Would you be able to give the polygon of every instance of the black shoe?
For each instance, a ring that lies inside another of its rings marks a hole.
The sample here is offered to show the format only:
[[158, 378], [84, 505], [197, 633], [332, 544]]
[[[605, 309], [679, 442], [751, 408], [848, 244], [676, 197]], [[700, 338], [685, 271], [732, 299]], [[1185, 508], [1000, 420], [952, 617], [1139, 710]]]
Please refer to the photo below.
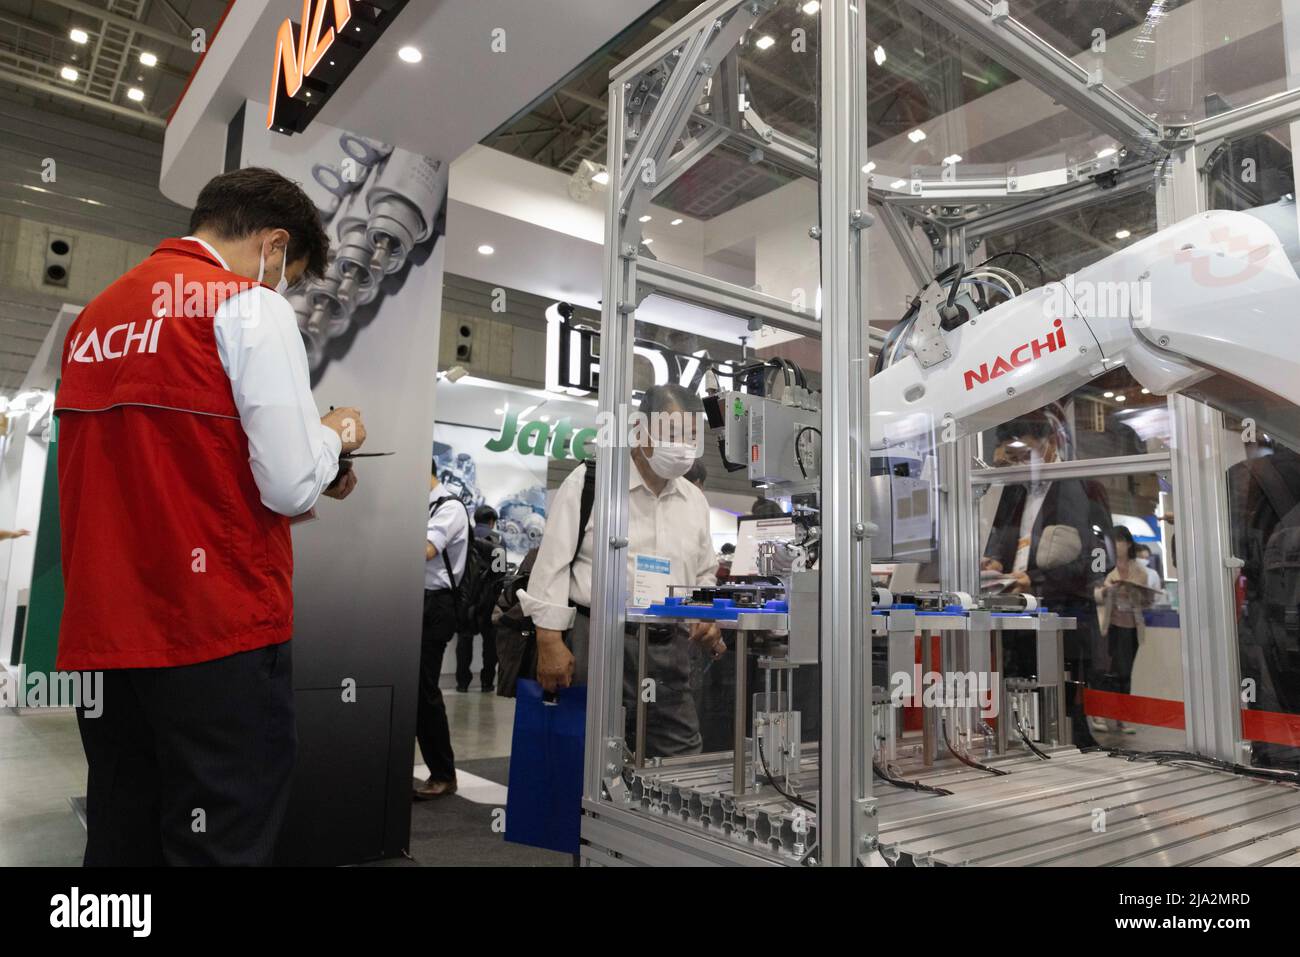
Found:
[[460, 685], [458, 684], [456, 689], [458, 693], [468, 693], [469, 687], [468, 685]]
[[485, 684], [481, 686], [481, 691], [484, 693], [493, 693], [495, 689], [494, 684]]

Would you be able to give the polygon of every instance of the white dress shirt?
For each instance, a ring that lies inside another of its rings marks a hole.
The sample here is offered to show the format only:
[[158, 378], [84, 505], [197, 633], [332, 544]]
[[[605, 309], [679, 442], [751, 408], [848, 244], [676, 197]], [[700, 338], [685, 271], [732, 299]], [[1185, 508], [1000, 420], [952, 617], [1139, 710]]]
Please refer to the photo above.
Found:
[[1027, 570], [1031, 551], [1033, 530], [1040, 514], [1047, 494], [1050, 489], [1050, 482], [1037, 482], [1029, 484], [1021, 518], [1016, 554], [1010, 572], [1023, 572]]
[[[292, 517], [307, 511], [337, 474], [341, 443], [338, 433], [321, 423], [311, 390], [308, 362], [293, 309], [285, 298], [259, 285], [225, 300], [214, 315], [214, 332], [220, 361], [231, 382], [232, 392], [249, 445], [249, 463], [264, 506], [280, 514]], [[228, 264], [210, 244], [191, 235], [186, 240], [200, 244], [228, 270]]]
[[[427, 526], [427, 540], [436, 550], [434, 557], [426, 560], [425, 577], [425, 590], [440, 590], [450, 588], [452, 584], [447, 575], [447, 562], [451, 565], [458, 582], [463, 577], [470, 530], [468, 512], [457, 496], [441, 484], [436, 488], [430, 490], [429, 499], [430, 514]], [[439, 502], [443, 502], [435, 510], [434, 505]], [[447, 560], [442, 556], [445, 551]]]
[[[670, 584], [709, 586], [716, 582], [717, 561], [710, 533], [709, 506], [703, 492], [683, 478], [671, 479], [657, 497], [650, 489], [632, 462], [628, 504], [627, 583], [633, 581], [636, 554], [659, 556], [671, 560]], [[560, 631], [571, 628], [576, 611], [568, 602], [591, 607], [594, 511], [576, 561], [568, 568], [574, 554], [585, 468], [579, 466], [565, 480], [555, 494], [548, 513], [545, 533], [526, 589], [519, 592], [522, 612], [530, 616], [537, 627]]]

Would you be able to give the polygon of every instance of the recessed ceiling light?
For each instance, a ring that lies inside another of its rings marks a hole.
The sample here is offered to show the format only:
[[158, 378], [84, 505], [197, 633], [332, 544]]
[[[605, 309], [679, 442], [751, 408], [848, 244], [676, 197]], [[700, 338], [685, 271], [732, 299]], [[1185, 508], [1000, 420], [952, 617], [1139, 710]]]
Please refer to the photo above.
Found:
[[954, 165], [962, 161], [962, 156], [955, 153], [943, 158], [942, 163], [944, 165]]
[[398, 57], [405, 62], [413, 64], [422, 61], [422, 52], [413, 46], [405, 46], [398, 50]]
[[78, 28], [72, 28], [69, 34], [69, 38], [75, 43], [80, 44], [84, 44], [88, 42], [89, 37], [87, 32]]
[[890, 188], [896, 190], [904, 188], [908, 185], [908, 181], [903, 179], [898, 179], [890, 184]]
[[648, 214], [639, 217], [639, 222], [644, 223], [648, 222], [652, 220], [652, 216]]
[[1113, 391], [1105, 391], [1102, 395], [1106, 398], [1113, 398], [1115, 394]]
[[818, 13], [820, 8], [820, 3], [816, 0], [810, 0], [806, 3], [801, 8], [804, 13], [808, 15], [814, 15]]
[[1120, 394], [1115, 396], [1115, 402], [1122, 402], [1126, 401], [1126, 395]]
[[142, 102], [145, 96], [144, 91], [137, 87], [132, 87], [127, 90], [127, 95], [129, 99], [135, 102]]
[[1131, 233], [1128, 229], [1119, 229], [1115, 234], [1115, 238], [1122, 240], [1130, 237]]
[[495, 251], [494, 247], [488, 244], [482, 244], [477, 247], [477, 251], [482, 255], [488, 256], [493, 255]]
[[926, 139], [926, 133], [918, 128], [911, 131], [907, 134], [909, 140], [914, 143], [918, 143]]
[[670, 223], [670, 225], [675, 226], [681, 225], [684, 221], [681, 217], [673, 219]]
[[1141, 394], [1145, 395], [1150, 394], [1150, 390], [1147, 388], [1142, 388], [1141, 390]]
[[609, 184], [610, 176], [607, 170], [601, 170], [592, 177], [594, 183], [604, 186]]
[[756, 47], [761, 50], [766, 50], [775, 44], [775, 39], [769, 35], [764, 35], [755, 42]]
[[873, 160], [864, 165], [862, 168], [863, 173], [869, 174], [875, 169], [876, 165]]
[[882, 65], [886, 62], [887, 56], [886, 52], [883, 46], [878, 45], [874, 51], [874, 58], [877, 65]]
[[143, 51], [139, 55], [139, 62], [146, 67], [153, 67], [157, 65], [157, 57], [153, 52]]
[[60, 71], [60, 76], [65, 80], [71, 82], [77, 81], [79, 75], [77, 70], [69, 66], [63, 66]]
[[1107, 147], [1097, 152], [1095, 156], [1099, 159], [1103, 159], [1117, 153], [1117, 149], [1114, 147]]

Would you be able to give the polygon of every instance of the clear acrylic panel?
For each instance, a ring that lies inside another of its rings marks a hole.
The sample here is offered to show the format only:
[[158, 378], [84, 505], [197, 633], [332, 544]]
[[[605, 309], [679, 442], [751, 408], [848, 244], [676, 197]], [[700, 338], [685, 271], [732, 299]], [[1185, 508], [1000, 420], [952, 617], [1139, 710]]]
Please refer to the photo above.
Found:
[[1138, 3], [1104, 1], [1076, 3], [1069, 0], [1010, 0], [1010, 15], [1088, 71], [1100, 70], [1105, 83], [1135, 106], [1165, 124], [1187, 123], [1253, 102], [1295, 86], [1300, 67], [1297, 24], [1287, 22], [1297, 14], [1280, 0], [1168, 0]]
[[[1028, 288], [1062, 278], [1157, 230], [1153, 191], [1143, 189], [988, 237], [980, 258], [988, 262], [991, 256], [999, 267], [1013, 271]], [[1167, 400], [1147, 391], [1121, 366], [1088, 383], [1066, 397], [1039, 412], [1058, 434], [1054, 453], [1060, 461], [1066, 461], [1161, 452], [1169, 449], [1171, 430]], [[1013, 464], [997, 429], [981, 434], [977, 445], [979, 457], [991, 467]]]
[[949, 31], [910, 6], [895, 0], [867, 0], [869, 147], [873, 188], [888, 192], [907, 192], [905, 184], [917, 168], [938, 172], [947, 159], [954, 157], [960, 177], [1006, 177], [1019, 161], [1050, 160], [1046, 166], [1061, 167], [1095, 158], [1098, 152], [1115, 145], [1110, 138], [1053, 102], [1051, 95], [1026, 82], [963, 38]]
[[803, 12], [801, 5], [783, 3], [761, 15], [736, 47], [734, 57], [723, 58], [700, 99], [673, 154], [704, 140], [729, 113], [738, 111], [744, 136], [729, 136], [668, 185], [639, 217], [642, 237], [640, 255], [786, 300], [814, 302], [819, 279], [819, 249], [809, 231], [818, 221], [815, 167], [817, 125], [819, 17]]
[[[1066, 694], [1075, 744], [1153, 750], [1184, 747], [1181, 641], [1179, 630], [1175, 532], [1170, 520], [1173, 489], [1168, 471], [1052, 479], [977, 485], [976, 525], [982, 588], [990, 592], [1012, 591], [1034, 594], [1048, 609], [1076, 619], [1076, 629], [1065, 636], [1065, 663], [1073, 681], [1084, 683]], [[1005, 674], [1015, 677], [1035, 674], [1034, 643], [1005, 639]]]

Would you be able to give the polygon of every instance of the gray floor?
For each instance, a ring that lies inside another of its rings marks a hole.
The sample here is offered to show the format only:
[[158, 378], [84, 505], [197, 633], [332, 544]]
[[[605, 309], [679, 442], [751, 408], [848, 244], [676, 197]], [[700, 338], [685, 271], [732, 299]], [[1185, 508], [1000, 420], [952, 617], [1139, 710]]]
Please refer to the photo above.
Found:
[[[23, 712], [0, 708], [0, 866], [40, 866], [79, 865], [84, 848], [84, 831], [69, 800], [85, 793], [86, 766], [74, 714], [69, 710], [35, 710]], [[491, 811], [455, 795], [446, 799], [418, 804], [413, 810], [412, 851], [418, 863], [437, 866], [449, 864], [524, 865], [568, 864], [568, 857], [508, 845], [496, 837], [467, 841], [465, 823]], [[512, 733], [514, 701], [478, 691], [476, 684], [465, 695], [444, 687], [455, 754], [467, 771], [504, 784]], [[413, 744], [412, 767], [422, 762]], [[490, 828], [473, 828], [474, 833], [491, 834]]]

